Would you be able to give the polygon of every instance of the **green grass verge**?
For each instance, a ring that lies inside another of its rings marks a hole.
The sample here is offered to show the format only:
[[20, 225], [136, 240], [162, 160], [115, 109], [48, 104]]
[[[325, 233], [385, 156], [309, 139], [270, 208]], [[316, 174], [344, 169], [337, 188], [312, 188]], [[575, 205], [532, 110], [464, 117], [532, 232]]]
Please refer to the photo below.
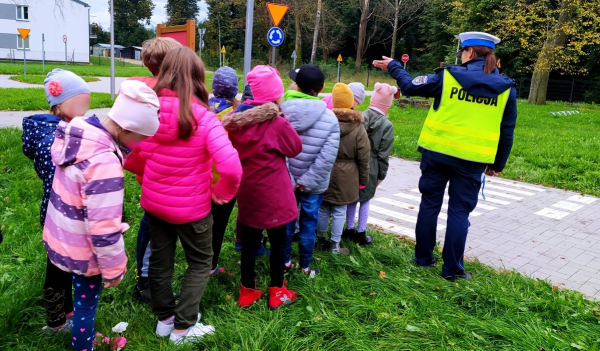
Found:
[[[37, 111], [50, 110], [46, 98], [45, 93], [43, 88], [0, 88], [0, 111], [10, 110], [11, 111]], [[91, 100], [90, 109], [112, 107], [113, 101], [108, 93], [91, 93]]]
[[[473, 261], [466, 262], [466, 269], [476, 275], [474, 280], [449, 283], [440, 277], [441, 268], [421, 269], [412, 264], [413, 247], [411, 243], [371, 230], [375, 243], [369, 249], [350, 245], [351, 256], [316, 253], [315, 264], [323, 273], [311, 281], [296, 271], [292, 274], [287, 285], [301, 293], [301, 299], [272, 313], [266, 307], [267, 295], [249, 309], [242, 310], [236, 304], [239, 287], [239, 253], [233, 249], [235, 212], [226, 235], [221, 263], [230, 273], [210, 280], [201, 304], [203, 322], [216, 326], [216, 333], [201, 340], [198, 345], [176, 348], [154, 334], [156, 320], [149, 305], [140, 304], [131, 295], [135, 283], [134, 254], [137, 228], [142, 212], [139, 206], [139, 187], [132, 176], [127, 176], [125, 211], [132, 227], [125, 235], [129, 271], [120, 287], [102, 292], [96, 323], [96, 331], [113, 336], [110, 330], [117, 322], [126, 321], [130, 323], [124, 335], [128, 340], [127, 350], [136, 350], [437, 350], [599, 350], [600, 324], [594, 314], [595, 304], [576, 292], [556, 290], [546, 282], [527, 278], [515, 272], [499, 272]], [[29, 160], [22, 155], [20, 129], [1, 129], [0, 134], [0, 196], [1, 203], [0, 222], [6, 239], [0, 247], [0, 350], [64, 350], [70, 347], [70, 335], [48, 336], [41, 330], [45, 320], [42, 293], [46, 258], [38, 218], [42, 187]], [[268, 280], [268, 257], [258, 257], [257, 262], [258, 287], [264, 290]], [[179, 290], [186, 265], [183, 252], [178, 248], [174, 279], [175, 290]]]
[[[531, 105], [524, 101], [519, 101], [517, 126], [515, 130], [514, 145], [506, 167], [501, 177], [570, 190], [592, 195], [600, 196], [600, 135], [600, 107], [596, 105], [571, 105], [559, 102], [549, 102], [544, 106]], [[406, 109], [394, 108], [390, 109], [389, 116], [395, 127], [394, 155], [411, 160], [420, 160], [421, 155], [417, 150], [417, 141], [428, 110], [408, 107]], [[549, 113], [558, 111], [579, 111], [576, 115], [553, 115]], [[364, 103], [361, 108], [365, 109], [369, 103]]]
[[[25, 76], [19, 75], [17, 76], [11, 76], [10, 79], [16, 81], [30, 84], [34, 84], [43, 85], [46, 77], [45, 75], [31, 75]], [[100, 80], [99, 78], [93, 77], [82, 76], [81, 78], [86, 82], [95, 82]]]
[[[108, 77], [110, 76], [110, 65], [103, 61], [102, 65], [96, 65], [92, 59], [92, 64], [88, 65], [80, 64], [68, 65], [68, 70], [73, 72], [81, 76]], [[151, 76], [151, 73], [145, 67], [126, 63], [124, 67], [121, 62], [115, 62], [115, 76], [120, 77], [145, 76]], [[27, 62], [27, 70], [28, 74], [37, 75], [45, 75], [53, 69], [58, 68], [65, 69], [64, 63], [49, 63], [45, 64], [45, 70], [43, 70], [42, 64], [37, 62]], [[0, 62], [0, 74], [11, 75], [23, 75], [23, 63], [18, 63]]]

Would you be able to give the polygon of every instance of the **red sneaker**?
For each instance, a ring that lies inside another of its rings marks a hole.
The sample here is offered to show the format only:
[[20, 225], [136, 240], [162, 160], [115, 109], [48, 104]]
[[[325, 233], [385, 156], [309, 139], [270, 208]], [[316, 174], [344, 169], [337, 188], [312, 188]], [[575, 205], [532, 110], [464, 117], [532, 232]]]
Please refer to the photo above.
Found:
[[243, 308], [248, 307], [261, 298], [263, 294], [263, 292], [259, 290], [246, 288], [242, 285], [241, 286], [240, 294], [238, 300], [238, 305]]
[[269, 300], [268, 304], [270, 310], [274, 310], [285, 304], [290, 304], [296, 300], [298, 296], [296, 292], [292, 290], [288, 290], [283, 284], [281, 288], [277, 287], [268, 287], [269, 293]]

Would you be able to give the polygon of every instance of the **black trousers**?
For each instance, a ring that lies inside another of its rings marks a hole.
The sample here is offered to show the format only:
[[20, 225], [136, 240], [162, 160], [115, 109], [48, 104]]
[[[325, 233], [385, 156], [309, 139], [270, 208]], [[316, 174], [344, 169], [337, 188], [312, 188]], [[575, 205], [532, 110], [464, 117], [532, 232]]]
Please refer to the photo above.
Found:
[[211, 213], [213, 217], [213, 222], [214, 222], [212, 231], [213, 233], [212, 242], [213, 252], [212, 265], [212, 269], [214, 269], [218, 266], [219, 256], [221, 251], [225, 233], [229, 222], [230, 216], [236, 203], [236, 199], [234, 197], [230, 202], [223, 205], [219, 205], [213, 202], [212, 204]]
[[[238, 231], [243, 241], [243, 245], [241, 253], [241, 284], [247, 288], [255, 288], [255, 261], [258, 250], [263, 240], [263, 229], [254, 228], [238, 223]], [[284, 276], [285, 254], [285, 248], [287, 240], [286, 233], [286, 225], [270, 229], [267, 232], [270, 244], [270, 273], [271, 279], [269, 287], [281, 287], [283, 284]]]
[[46, 275], [44, 285], [44, 295], [46, 315], [46, 320], [47, 326], [54, 328], [61, 326], [65, 323], [67, 314], [73, 312], [73, 299], [72, 295], [73, 279], [73, 274], [64, 271], [56, 266], [47, 258]]

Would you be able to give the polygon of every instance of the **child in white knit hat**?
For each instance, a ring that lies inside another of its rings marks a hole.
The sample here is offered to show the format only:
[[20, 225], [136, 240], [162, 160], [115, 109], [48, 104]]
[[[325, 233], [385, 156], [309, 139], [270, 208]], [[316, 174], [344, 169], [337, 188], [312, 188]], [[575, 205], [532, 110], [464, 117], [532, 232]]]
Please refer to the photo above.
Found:
[[140, 81], [127, 81], [122, 84], [120, 93], [107, 117], [101, 121], [94, 115], [88, 118], [74, 118], [71, 122], [61, 121], [58, 126], [51, 152], [56, 169], [43, 234], [44, 243], [50, 262], [62, 271], [70, 273], [73, 284], [73, 300], [74, 312], [72, 328], [72, 345], [75, 350], [92, 350], [95, 338], [94, 321], [102, 288], [115, 287], [120, 283], [126, 271], [127, 260], [122, 233], [130, 227], [122, 221], [124, 186], [123, 166], [129, 146], [155, 134], [159, 127], [159, 101], [154, 91]]

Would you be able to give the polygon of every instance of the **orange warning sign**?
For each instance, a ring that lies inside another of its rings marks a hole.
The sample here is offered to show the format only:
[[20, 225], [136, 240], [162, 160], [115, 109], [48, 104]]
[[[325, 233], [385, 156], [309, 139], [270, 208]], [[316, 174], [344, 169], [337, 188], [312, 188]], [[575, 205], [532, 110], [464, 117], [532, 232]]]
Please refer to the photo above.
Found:
[[221, 53], [223, 54], [227, 53], [226, 52], [225, 46], [222, 46]]
[[281, 21], [287, 12], [289, 8], [289, 6], [287, 5], [271, 3], [266, 3], [267, 7], [269, 11], [270, 15], [275, 27], [278, 27]]
[[338, 62], [342, 62], [343, 60], [341, 55], [340, 53], [337, 59]]
[[17, 28], [18, 31], [23, 39], [26, 39], [28, 36], [31, 30], [29, 29]]

